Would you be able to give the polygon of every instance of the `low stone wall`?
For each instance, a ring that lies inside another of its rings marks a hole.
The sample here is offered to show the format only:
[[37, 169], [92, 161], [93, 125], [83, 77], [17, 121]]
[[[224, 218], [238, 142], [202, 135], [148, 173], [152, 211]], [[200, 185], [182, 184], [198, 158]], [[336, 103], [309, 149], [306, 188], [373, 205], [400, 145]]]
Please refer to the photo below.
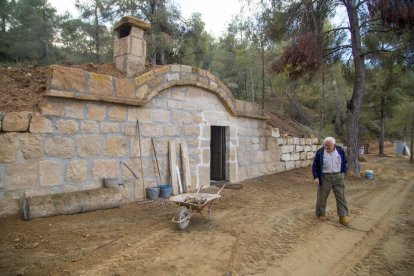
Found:
[[[281, 137], [278, 130], [267, 125], [256, 104], [234, 100], [230, 95], [220, 92], [211, 89], [212, 77], [208, 77], [210, 88], [183, 81], [175, 85], [168, 84], [168, 74], [178, 74], [174, 66], [161, 73], [147, 73], [147, 81], [140, 85], [138, 80], [121, 80], [133, 83], [130, 90], [120, 89], [119, 80], [108, 76], [91, 76], [92, 73], [78, 72], [75, 76], [70, 73], [78, 69], [54, 67], [51, 76], [47, 100], [39, 106], [40, 112], [11, 112], [2, 114], [0, 140], [0, 214], [17, 212], [22, 199], [26, 196], [54, 194], [93, 189], [102, 187], [103, 177], [117, 177], [125, 181], [122, 188], [123, 202], [131, 202], [144, 198], [142, 179], [136, 180], [131, 173], [121, 162], [126, 164], [141, 178], [140, 158], [142, 157], [145, 186], [153, 186], [157, 183], [151, 139], [154, 140], [161, 176], [161, 182], [170, 183], [168, 160], [168, 140], [188, 144], [190, 162], [191, 180], [197, 187], [210, 185], [210, 152], [211, 126], [221, 126], [226, 128], [226, 179], [232, 182], [309, 165], [317, 148], [317, 139]], [[134, 98], [132, 104], [128, 97], [115, 96], [135, 90], [135, 95], [141, 95], [142, 84], [159, 92], [148, 92], [141, 102]], [[163, 80], [156, 86], [150, 85], [159, 74], [163, 74]], [[185, 75], [189, 67], [178, 66], [180, 73], [178, 79]], [[95, 78], [109, 80], [92, 89], [98, 81], [91, 81]], [[141, 134], [142, 153], [140, 149], [137, 120]], [[91, 94], [101, 96], [89, 98], [91, 91], [98, 91]], [[111, 94], [110, 98], [101, 98], [103, 94]], [[214, 76], [215, 83], [220, 83]]]

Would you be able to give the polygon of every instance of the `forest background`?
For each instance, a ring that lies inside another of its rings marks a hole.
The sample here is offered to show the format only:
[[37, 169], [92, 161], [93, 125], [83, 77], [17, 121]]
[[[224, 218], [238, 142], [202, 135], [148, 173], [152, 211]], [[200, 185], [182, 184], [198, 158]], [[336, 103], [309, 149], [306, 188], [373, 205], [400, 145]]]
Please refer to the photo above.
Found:
[[[127, 14], [151, 23], [151, 29], [146, 32], [148, 63], [153, 65], [177, 63], [199, 67], [216, 75], [226, 84], [236, 98], [260, 103], [268, 114], [280, 116], [294, 122], [307, 132], [313, 132], [320, 137], [328, 135], [335, 136], [340, 141], [351, 145], [351, 161], [357, 162], [355, 152], [358, 144], [367, 144], [374, 140], [380, 141], [379, 154], [383, 153], [383, 139], [412, 141], [414, 136], [414, 76], [413, 72], [414, 50], [414, 0], [294, 0], [290, 1], [274, 0], [241, 0], [249, 9], [249, 13], [235, 16], [220, 37], [214, 37], [206, 31], [200, 14], [192, 14], [190, 18], [183, 18], [179, 6], [172, 0], [75, 0], [79, 18], [67, 13], [60, 16], [47, 0], [0, 0], [0, 65], [5, 67], [19, 65], [46, 66], [52, 64], [72, 65], [90, 63], [111, 63], [113, 59], [114, 24]], [[340, 13], [347, 13], [348, 21], [338, 23], [334, 19]], [[354, 164], [355, 172], [359, 174], [359, 166]]]

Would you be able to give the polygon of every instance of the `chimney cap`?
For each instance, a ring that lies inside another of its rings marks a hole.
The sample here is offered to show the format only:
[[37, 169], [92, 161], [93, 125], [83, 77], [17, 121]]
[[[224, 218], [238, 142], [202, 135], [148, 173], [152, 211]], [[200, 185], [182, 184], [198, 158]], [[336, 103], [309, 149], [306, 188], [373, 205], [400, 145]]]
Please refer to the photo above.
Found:
[[114, 31], [118, 31], [122, 26], [134, 26], [141, 29], [145, 31], [146, 30], [150, 29], [151, 27], [149, 23], [143, 21], [131, 16], [124, 16], [114, 27]]

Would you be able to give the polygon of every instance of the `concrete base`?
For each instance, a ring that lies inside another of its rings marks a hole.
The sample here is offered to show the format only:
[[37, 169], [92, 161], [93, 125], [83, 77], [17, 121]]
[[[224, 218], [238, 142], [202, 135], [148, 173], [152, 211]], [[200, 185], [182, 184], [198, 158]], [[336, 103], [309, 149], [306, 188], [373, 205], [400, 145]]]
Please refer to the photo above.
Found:
[[23, 217], [26, 221], [34, 218], [54, 216], [57, 215], [66, 215], [97, 210], [119, 207], [122, 197], [122, 195], [117, 188], [101, 188], [99, 189], [59, 194], [29, 197], [24, 199], [23, 204]]

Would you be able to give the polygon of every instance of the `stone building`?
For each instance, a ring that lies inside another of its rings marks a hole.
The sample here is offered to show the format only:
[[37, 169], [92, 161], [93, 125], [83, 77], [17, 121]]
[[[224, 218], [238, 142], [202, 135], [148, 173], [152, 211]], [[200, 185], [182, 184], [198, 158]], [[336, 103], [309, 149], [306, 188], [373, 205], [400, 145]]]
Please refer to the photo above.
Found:
[[[158, 172], [154, 165], [154, 144], [162, 183], [171, 183], [168, 152], [169, 141], [186, 144], [189, 152], [191, 182], [193, 187], [208, 187], [212, 180], [226, 180], [230, 182], [238, 182], [246, 179], [309, 165], [318, 144], [317, 138], [280, 137], [278, 129], [268, 125], [259, 105], [235, 99], [229, 90], [217, 77], [206, 71], [186, 65], [167, 65], [142, 73], [146, 48], [143, 38], [143, 23], [133, 18], [124, 18], [117, 28], [119, 34], [115, 44], [114, 54], [117, 66], [131, 77], [123, 79], [60, 66], [51, 66], [45, 100], [39, 107], [39, 112], [14, 112], [4, 113], [0, 121], [0, 214], [17, 213], [24, 197], [102, 188], [103, 178], [114, 177], [123, 179], [122, 195], [125, 203], [144, 199], [143, 184], [147, 187], [156, 185]], [[122, 163], [126, 164], [138, 177], [138, 181]], [[180, 155], [178, 151], [176, 160], [180, 163]], [[141, 157], [144, 165], [141, 171]]]

